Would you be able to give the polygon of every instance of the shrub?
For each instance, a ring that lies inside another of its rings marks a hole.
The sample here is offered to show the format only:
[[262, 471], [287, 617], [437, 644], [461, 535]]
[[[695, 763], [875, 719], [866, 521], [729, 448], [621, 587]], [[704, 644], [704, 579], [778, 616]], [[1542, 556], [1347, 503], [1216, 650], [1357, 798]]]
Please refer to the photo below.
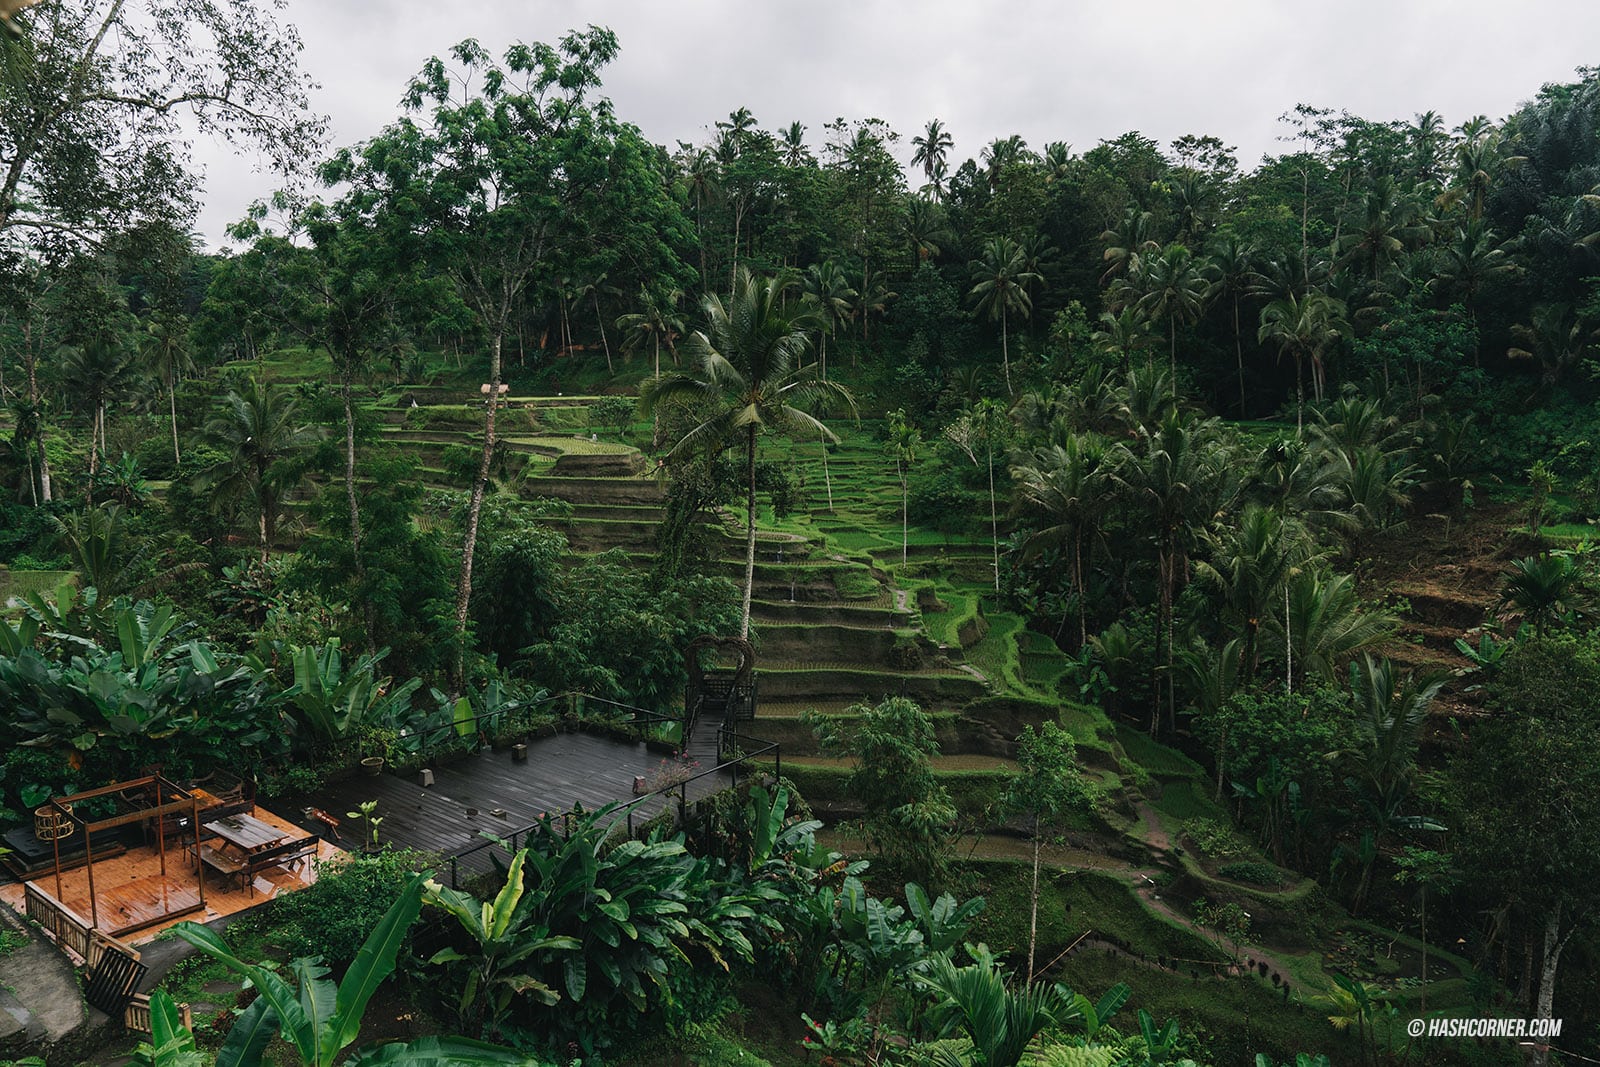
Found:
[[1255, 861], [1241, 861], [1223, 865], [1218, 870], [1219, 875], [1224, 878], [1255, 885], [1273, 887], [1280, 885], [1284, 879], [1279, 869], [1268, 863]]
[[338, 970], [350, 963], [370, 932], [398, 898], [413, 871], [425, 865], [419, 854], [408, 850], [387, 850], [375, 856], [352, 856], [316, 861], [317, 881], [304, 890], [284, 896], [242, 921], [272, 934], [274, 943], [289, 957], [320, 956], [325, 964]]
[[1244, 851], [1244, 846], [1233, 829], [1215, 820], [1207, 818], [1195, 818], [1184, 822], [1184, 833], [1202, 853], [1217, 858], [1238, 855]]

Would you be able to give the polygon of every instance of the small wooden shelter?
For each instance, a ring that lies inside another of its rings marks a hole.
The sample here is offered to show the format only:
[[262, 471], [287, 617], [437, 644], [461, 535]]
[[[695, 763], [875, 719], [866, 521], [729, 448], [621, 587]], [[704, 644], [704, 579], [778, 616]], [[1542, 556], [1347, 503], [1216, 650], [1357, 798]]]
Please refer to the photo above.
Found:
[[[35, 812], [36, 833], [45, 829], [53, 838], [56, 859], [54, 877], [57, 900], [62, 897], [62, 841], [76, 832], [82, 834], [85, 867], [88, 880], [91, 928], [100, 928], [98, 895], [95, 884], [95, 835], [130, 825], [144, 824], [154, 833], [161, 880], [167, 879], [167, 838], [188, 842], [191, 838], [197, 855], [200, 847], [201, 811], [214, 807], [214, 799], [198, 790], [187, 790], [156, 773], [75, 794], [54, 798]], [[205, 887], [202, 869], [193, 870], [198, 892], [197, 898], [183, 897], [177, 907], [141, 916], [111, 932], [118, 934], [205, 909]], [[107, 797], [115, 798], [131, 809], [91, 821], [78, 814], [84, 803]]]

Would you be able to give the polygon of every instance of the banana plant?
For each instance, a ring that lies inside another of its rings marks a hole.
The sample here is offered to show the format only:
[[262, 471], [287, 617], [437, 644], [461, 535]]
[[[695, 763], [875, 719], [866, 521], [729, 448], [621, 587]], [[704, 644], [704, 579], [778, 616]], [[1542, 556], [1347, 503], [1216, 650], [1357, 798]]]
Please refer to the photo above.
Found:
[[391, 678], [377, 678], [375, 669], [387, 654], [387, 648], [373, 655], [363, 655], [347, 668], [340, 653], [339, 640], [334, 637], [320, 650], [312, 647], [296, 648], [293, 654], [294, 684], [281, 694], [281, 699], [298, 711], [302, 720], [318, 738], [331, 742], [348, 736], [365, 722], [404, 717], [398, 713], [408, 707], [411, 696], [422, 683], [415, 678], [391, 689]]
[[430, 965], [466, 964], [466, 974], [454, 1006], [457, 1024], [484, 1034], [497, 1031], [509, 1014], [516, 997], [526, 995], [547, 1005], [554, 1004], [561, 995], [530, 972], [552, 952], [577, 950], [581, 945], [572, 937], [549, 936], [548, 929], [532, 921], [530, 910], [522, 906], [525, 891], [523, 873], [528, 850], [518, 850], [507, 871], [506, 882], [493, 901], [484, 902], [433, 881], [425, 883], [424, 903], [440, 908], [453, 917], [477, 948], [471, 956], [455, 948], [444, 948], [427, 960]]
[[[377, 988], [394, 969], [396, 957], [407, 931], [420, 912], [426, 874], [414, 875], [396, 901], [368, 936], [337, 988], [317, 958], [298, 958], [289, 965], [294, 982], [263, 966], [240, 961], [217, 934], [206, 927], [186, 922], [175, 927], [176, 933], [250, 982], [260, 995], [240, 1015], [218, 1054], [215, 1067], [259, 1067], [268, 1042], [280, 1035], [305, 1067], [331, 1067], [358, 1035], [365, 1009]], [[405, 1044], [390, 1044], [362, 1050], [342, 1063], [347, 1067], [448, 1067], [537, 1063], [521, 1053], [461, 1037], [431, 1037]]]
[[156, 990], [150, 997], [151, 1039], [148, 1043], [140, 1042], [130, 1060], [132, 1067], [209, 1067], [211, 1058], [198, 1050], [193, 1033], [183, 1025], [178, 1006], [170, 995], [164, 991]]

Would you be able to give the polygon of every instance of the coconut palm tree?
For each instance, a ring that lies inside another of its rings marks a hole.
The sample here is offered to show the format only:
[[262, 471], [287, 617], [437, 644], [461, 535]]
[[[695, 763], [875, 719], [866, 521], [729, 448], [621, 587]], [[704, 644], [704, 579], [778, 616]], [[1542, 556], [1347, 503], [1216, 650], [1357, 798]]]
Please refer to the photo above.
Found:
[[1328, 573], [1314, 567], [1305, 567], [1285, 584], [1281, 615], [1274, 611], [1270, 628], [1285, 658], [1285, 689], [1291, 692], [1309, 674], [1333, 683], [1341, 666], [1358, 652], [1392, 636], [1396, 621], [1384, 612], [1361, 612], [1353, 576]]
[[230, 391], [221, 410], [205, 423], [202, 433], [204, 441], [223, 452], [226, 457], [200, 477], [200, 485], [211, 492], [216, 506], [242, 505], [255, 514], [261, 562], [264, 566], [274, 539], [283, 499], [297, 485], [303, 475], [294, 460], [317, 438], [312, 428], [300, 421], [296, 400], [281, 391], [274, 391], [263, 382], [255, 381], [244, 392]]
[[1453, 297], [1459, 296], [1473, 328], [1473, 346], [1474, 366], [1478, 365], [1477, 304], [1480, 293], [1494, 279], [1509, 274], [1518, 268], [1500, 245], [1497, 234], [1480, 219], [1470, 219], [1438, 251], [1434, 266], [1434, 277], [1428, 285], [1432, 291]]
[[156, 374], [167, 393], [175, 464], [181, 463], [181, 456], [175, 404], [175, 385], [177, 380], [195, 370], [189, 346], [188, 319], [181, 314], [158, 309], [151, 312], [145, 323], [141, 346], [146, 368]]
[[693, 374], [675, 373], [652, 380], [641, 390], [641, 400], [647, 415], [658, 405], [676, 400], [703, 401], [715, 406], [711, 415], [684, 435], [669, 453], [669, 459], [701, 450], [715, 451], [736, 443], [743, 446], [747, 497], [745, 577], [741, 611], [741, 637], [748, 637], [756, 542], [756, 465], [761, 434], [802, 432], [806, 437], [838, 440], [810, 411], [839, 404], [854, 414], [854, 398], [844, 386], [816, 378], [813, 367], [802, 365], [813, 331], [818, 328], [818, 317], [795, 301], [796, 311], [785, 310], [792, 280], [757, 276], [741, 268], [728, 301], [713, 294], [705, 299], [706, 328], [691, 335], [685, 343], [686, 352], [698, 365]]
[[1249, 293], [1256, 280], [1255, 263], [1257, 252], [1253, 245], [1233, 234], [1224, 234], [1214, 239], [1207, 248], [1207, 257], [1204, 269], [1208, 273], [1214, 296], [1228, 298], [1231, 302], [1239, 391], [1239, 417], [1244, 419], [1246, 412], [1245, 378], [1243, 368], [1240, 299]]
[[909, 271], [913, 274], [922, 263], [938, 256], [943, 248], [951, 239], [952, 235], [942, 209], [930, 200], [912, 196], [908, 201], [906, 211], [902, 219], [902, 232], [907, 243], [910, 256]]
[[1166, 321], [1169, 334], [1169, 371], [1176, 380], [1176, 330], [1180, 322], [1187, 324], [1198, 321], [1213, 291], [1202, 261], [1182, 244], [1171, 244], [1157, 254], [1141, 258], [1136, 271], [1131, 271], [1130, 284], [1141, 292], [1134, 307], [1153, 322]]
[[853, 315], [858, 292], [848, 284], [845, 274], [833, 260], [826, 260], [819, 264], [812, 264], [801, 279], [806, 296], [813, 302], [821, 320], [819, 330], [819, 375], [823, 380], [827, 380], [826, 339]]
[[[1146, 513], [1155, 545], [1159, 588], [1157, 623], [1158, 657], [1165, 675], [1169, 727], [1175, 724], [1173, 605], [1181, 579], [1187, 573], [1189, 554], [1208, 522], [1227, 511], [1244, 483], [1226, 447], [1217, 438], [1215, 420], [1202, 420], [1189, 411], [1172, 408], [1158, 426], [1145, 434], [1120, 479]], [[1152, 705], [1149, 730], [1153, 737], [1159, 729], [1159, 702]]]
[[1088, 641], [1086, 621], [1085, 548], [1092, 555], [1102, 523], [1114, 503], [1117, 472], [1127, 458], [1127, 450], [1097, 434], [1071, 434], [1060, 444], [1034, 450], [1027, 462], [1012, 469], [1015, 486], [1012, 509], [1014, 515], [1025, 516], [1046, 524], [1029, 535], [1021, 547], [1024, 560], [1050, 548], [1062, 550], [1068, 565], [1077, 608], [1080, 648]]
[[1206, 536], [1211, 559], [1196, 564], [1197, 578], [1220, 591], [1226, 616], [1242, 630], [1240, 679], [1247, 684], [1254, 678], [1259, 660], [1259, 634], [1264, 621], [1270, 616], [1285, 584], [1312, 554], [1312, 544], [1303, 526], [1274, 509], [1253, 503], [1246, 505], [1239, 519]]
[[1295, 360], [1297, 389], [1297, 436], [1303, 433], [1304, 386], [1304, 367], [1307, 362], [1312, 364], [1315, 395], [1320, 399], [1323, 376], [1323, 356], [1336, 344], [1350, 333], [1343, 302], [1314, 290], [1302, 298], [1291, 296], [1274, 301], [1263, 310], [1258, 335], [1259, 342], [1277, 344], [1281, 355], [1289, 355]]
[[1101, 232], [1100, 239], [1105, 245], [1103, 261], [1108, 265], [1100, 280], [1103, 284], [1127, 272], [1137, 258], [1158, 250], [1161, 246], [1155, 238], [1155, 219], [1152, 213], [1140, 210], [1136, 205], [1128, 209], [1119, 223]]
[[940, 119], [933, 119], [928, 122], [924, 134], [911, 138], [914, 150], [911, 160], [912, 166], [921, 166], [930, 182], [934, 181], [935, 171], [941, 171], [945, 166], [948, 154], [953, 145], [953, 140]]
[[1008, 330], [1009, 317], [1013, 312], [1027, 319], [1031, 313], [1032, 303], [1027, 287], [1043, 279], [1036, 273], [1027, 269], [1025, 253], [1017, 242], [1007, 237], [993, 237], [985, 243], [982, 258], [972, 262], [972, 276], [975, 283], [969, 294], [979, 312], [1001, 322], [1003, 365], [1008, 396], [1014, 395], [1009, 369]]
[[624, 334], [623, 351], [629, 352], [647, 341], [651, 343], [653, 351], [653, 376], [660, 377], [660, 352], [662, 341], [666, 341], [676, 364], [677, 354], [674, 339], [684, 327], [677, 308], [684, 295], [682, 290], [674, 287], [663, 290], [641, 285], [639, 296], [639, 311], [622, 315], [615, 320], [615, 327]]

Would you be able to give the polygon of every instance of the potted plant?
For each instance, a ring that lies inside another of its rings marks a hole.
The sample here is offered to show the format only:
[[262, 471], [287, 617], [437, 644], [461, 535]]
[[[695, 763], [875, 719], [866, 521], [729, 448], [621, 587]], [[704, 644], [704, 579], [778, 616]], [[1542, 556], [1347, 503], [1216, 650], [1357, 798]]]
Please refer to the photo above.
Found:
[[370, 776], [377, 776], [381, 774], [385, 765], [385, 758], [381, 756], [369, 756], [361, 760], [360, 764], [363, 769], [364, 773]]

